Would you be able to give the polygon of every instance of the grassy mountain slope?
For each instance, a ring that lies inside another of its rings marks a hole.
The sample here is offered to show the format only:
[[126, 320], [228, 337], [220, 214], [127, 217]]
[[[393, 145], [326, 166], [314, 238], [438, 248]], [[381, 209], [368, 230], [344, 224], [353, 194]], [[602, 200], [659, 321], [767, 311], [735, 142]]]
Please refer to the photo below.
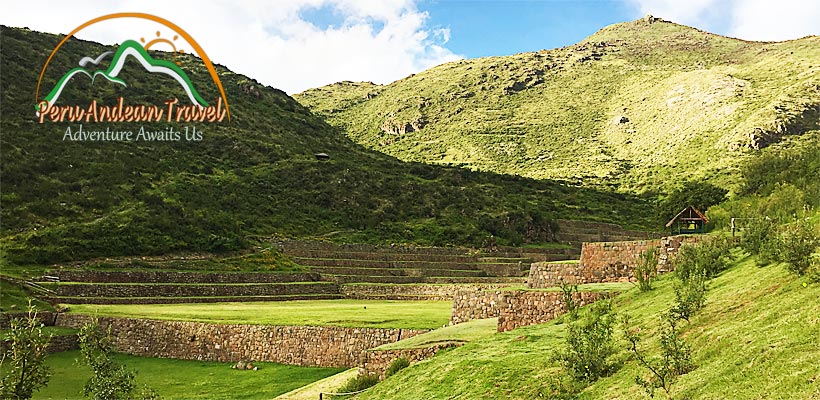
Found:
[[339, 83], [301, 93], [295, 98], [342, 129], [355, 141], [404, 160], [463, 165], [480, 170], [588, 184], [613, 185], [624, 191], [663, 192], [690, 179], [706, 178], [730, 188], [739, 162], [783, 136], [818, 130], [820, 118], [820, 36], [779, 43], [746, 42], [655, 19], [644, 19], [606, 27], [575, 46], [510, 56], [481, 58], [447, 63], [384, 86], [367, 83]]
[[[232, 111], [232, 121], [220, 124], [178, 124], [83, 123], [84, 130], [138, 130], [142, 126], [151, 131], [182, 130], [193, 125], [203, 133], [203, 141], [153, 142], [74, 142], [62, 139], [67, 127], [77, 130], [79, 124], [37, 123], [32, 110], [37, 76], [49, 53], [62, 37], [3, 26], [0, 32], [0, 105], [2, 205], [2, 257], [15, 264], [44, 263], [106, 256], [162, 254], [179, 251], [229, 251], [248, 247], [255, 239], [274, 235], [329, 237], [339, 240], [480, 245], [492, 235], [501, 244], [549, 241], [553, 218], [587, 219], [626, 223], [632, 227], [649, 226], [652, 208], [630, 196], [564, 186], [555, 183], [404, 162], [358, 146], [282, 92], [217, 66]], [[65, 104], [87, 104], [93, 97], [108, 104], [123, 95], [130, 104], [161, 104], [167, 98], [187, 99], [179, 85], [169, 77], [148, 73], [130, 58], [120, 75], [129, 87], [76, 75], [59, 100]], [[42, 90], [46, 91], [83, 56], [96, 56], [114, 47], [73, 39], [67, 42], [47, 69]], [[178, 54], [176, 58], [205, 99], [212, 101], [219, 95], [199, 58]], [[331, 161], [317, 162], [314, 153], [329, 153]], [[170, 53], [150, 52], [156, 58], [170, 59]]]
[[[696, 369], [680, 377], [672, 387], [673, 398], [708, 399], [736, 398], [740, 399], [763, 398], [814, 399], [820, 396], [820, 369], [820, 302], [820, 285], [803, 286], [805, 280], [790, 275], [782, 265], [757, 266], [752, 257], [736, 253], [737, 258], [730, 269], [711, 281], [706, 307], [687, 324], [683, 323], [683, 337], [691, 345]], [[550, 323], [521, 328], [468, 343], [462, 347], [441, 353], [433, 358], [413, 365], [356, 398], [366, 399], [465, 399], [488, 398], [522, 399], [549, 398], [549, 386], [558, 376], [561, 367], [551, 357], [564, 343], [565, 327], [556, 320]], [[674, 301], [671, 274], [660, 279], [654, 291], [642, 293], [635, 288], [615, 298], [614, 311], [631, 316], [632, 324], [642, 327], [643, 346], [657, 356], [659, 352], [656, 336], [661, 323], [661, 315]], [[577, 397], [582, 399], [647, 398], [641, 387], [635, 384], [636, 374], [647, 378], [649, 373], [627, 357], [626, 345], [622, 343], [619, 358], [626, 362], [619, 371], [594, 383]]]

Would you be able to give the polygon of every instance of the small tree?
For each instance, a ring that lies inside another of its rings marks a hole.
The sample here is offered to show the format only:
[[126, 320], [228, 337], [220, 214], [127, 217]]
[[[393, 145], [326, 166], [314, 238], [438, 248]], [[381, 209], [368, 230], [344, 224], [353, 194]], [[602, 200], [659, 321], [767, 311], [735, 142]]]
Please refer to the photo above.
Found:
[[145, 386], [137, 398], [135, 379], [135, 373], [116, 361], [112, 358], [113, 348], [111, 341], [111, 329], [109, 325], [107, 332], [100, 331], [98, 320], [94, 319], [80, 329], [79, 337], [81, 352], [85, 361], [93, 369], [93, 376], [84, 387], [84, 393], [86, 397], [90, 397], [96, 400], [130, 400], [135, 398], [150, 399], [158, 399], [157, 394], [151, 389]]
[[679, 279], [674, 285], [675, 298], [676, 302], [670, 312], [671, 315], [678, 319], [685, 319], [688, 323], [691, 316], [704, 307], [706, 296], [708, 279], [705, 272], [690, 275], [684, 279]]
[[565, 310], [570, 320], [576, 320], [578, 316], [578, 306], [574, 298], [573, 293], [578, 293], [578, 286], [569, 284], [561, 281], [560, 286], [562, 293], [562, 297], [564, 304]]
[[694, 275], [705, 274], [708, 279], [714, 277], [727, 268], [730, 264], [732, 258], [730, 250], [733, 244], [729, 238], [715, 237], [702, 240], [698, 245], [682, 245], [674, 262], [676, 275], [683, 281], [687, 280], [690, 275]]
[[778, 252], [773, 256], [779, 261], [788, 263], [789, 270], [799, 275], [804, 275], [809, 269], [812, 263], [812, 254], [816, 248], [820, 246], [820, 240], [813, 230], [811, 225], [805, 220], [800, 220], [788, 225], [783, 226], [777, 241]]
[[756, 255], [761, 253], [761, 250], [765, 250], [765, 245], [767, 241], [771, 240], [775, 233], [775, 225], [773, 221], [769, 219], [762, 218], [760, 219], [753, 219], [745, 228], [742, 233], [741, 242], [741, 247], [751, 254]]
[[615, 315], [611, 310], [611, 305], [609, 301], [600, 301], [593, 304], [584, 317], [567, 325], [567, 335], [565, 347], [556, 355], [558, 360], [562, 362], [566, 372], [575, 380], [591, 382], [610, 373], [614, 368], [610, 358], [616, 352], [612, 334]]
[[47, 349], [51, 336], [43, 333], [43, 325], [37, 317], [37, 312], [30, 299], [27, 316], [20, 318], [15, 318], [10, 321], [10, 328], [3, 339], [6, 343], [0, 364], [0, 369], [5, 370], [0, 386], [0, 398], [7, 399], [30, 399], [35, 391], [46, 385], [51, 375], [50, 369], [45, 363]]
[[634, 274], [641, 291], [648, 291], [652, 289], [652, 281], [657, 274], [658, 256], [658, 250], [653, 246], [649, 246], [647, 250], [641, 253], [639, 257], [638, 263], [636, 266]]
[[639, 349], [639, 330], [630, 327], [628, 317], [623, 318], [623, 329], [624, 335], [630, 346], [630, 350], [641, 365], [650, 370], [651, 376], [648, 380], [636, 375], [636, 383], [642, 386], [650, 397], [654, 398], [655, 389], [662, 388], [669, 398], [671, 387], [677, 377], [687, 373], [694, 369], [691, 359], [691, 350], [680, 335], [680, 331], [676, 327], [677, 319], [670, 314], [666, 314], [659, 339], [661, 347], [661, 357], [652, 359]]

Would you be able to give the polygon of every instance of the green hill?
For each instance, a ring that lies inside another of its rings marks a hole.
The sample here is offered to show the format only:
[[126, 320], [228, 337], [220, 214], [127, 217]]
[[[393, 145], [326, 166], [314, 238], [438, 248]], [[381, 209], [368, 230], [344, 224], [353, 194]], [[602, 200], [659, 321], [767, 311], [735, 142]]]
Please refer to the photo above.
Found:
[[[216, 66], [232, 110], [229, 124], [142, 124], [109, 123], [111, 129], [138, 131], [141, 126], [154, 131], [180, 130], [193, 125], [203, 132], [203, 141], [77, 142], [63, 139], [68, 123], [37, 123], [32, 107], [39, 69], [62, 36], [1, 27], [0, 90], [2, 146], [2, 212], [2, 257], [13, 264], [34, 264], [112, 256], [165, 254], [171, 252], [222, 252], [243, 249], [270, 236], [321, 237], [344, 241], [482, 245], [492, 236], [500, 245], [551, 241], [556, 218], [597, 220], [651, 228], [653, 208], [636, 197], [562, 185], [553, 182], [403, 162], [354, 143], [281, 91]], [[87, 104], [93, 98], [110, 100], [125, 95], [132, 104], [156, 104], [167, 98], [187, 99], [180, 84], [169, 77], [149, 73], [130, 57], [119, 76], [128, 87], [97, 77], [93, 84], [89, 78], [78, 73], [67, 85], [59, 101], [68, 104]], [[72, 38], [68, 40], [47, 69], [41, 93], [47, 93], [58, 79], [84, 56], [95, 56], [115, 48]], [[214, 100], [219, 94], [201, 61], [196, 57], [151, 51], [151, 57], [179, 62], [204, 99]], [[84, 123], [84, 130], [105, 129], [105, 124]], [[315, 153], [329, 153], [330, 161], [317, 161]]]
[[778, 43], [749, 42], [716, 35], [651, 17], [606, 27], [580, 43], [563, 48], [506, 56], [464, 60], [444, 64], [386, 85], [344, 82], [302, 92], [295, 98], [347, 133], [354, 141], [407, 161], [464, 166], [478, 170], [562, 180], [588, 185], [604, 185], [631, 192], [667, 193], [689, 180], [707, 179], [720, 186], [735, 190], [738, 165], [757, 154], [757, 150], [790, 135], [800, 135], [818, 129], [820, 118], [820, 36]]
[[[710, 282], [706, 306], [688, 324], [681, 322], [682, 336], [691, 347], [695, 369], [679, 377], [672, 386], [672, 399], [743, 399], [762, 398], [815, 399], [819, 397], [820, 333], [820, 305], [817, 301], [820, 289], [816, 284], [805, 286], [807, 279], [789, 274], [783, 265], [757, 266], [754, 258], [735, 252], [736, 258], [731, 268]], [[356, 399], [470, 399], [485, 398], [521, 399], [554, 398], [550, 385], [560, 378], [561, 368], [553, 354], [564, 345], [566, 327], [558, 319], [546, 324], [529, 326], [479, 339], [416, 364], [385, 380]], [[633, 326], [641, 327], [642, 347], [656, 358], [660, 353], [657, 338], [662, 320], [661, 316], [674, 302], [673, 277], [670, 273], [659, 281], [655, 291], [641, 292], [635, 288], [614, 299], [613, 308], [620, 315], [630, 315]], [[619, 351], [616, 357], [623, 365], [614, 373], [597, 381], [572, 398], [584, 399], [649, 398], [634, 379], [638, 375], [648, 379], [649, 372], [628, 355], [627, 346], [620, 333], [615, 333]], [[662, 390], [655, 395], [666, 399]]]

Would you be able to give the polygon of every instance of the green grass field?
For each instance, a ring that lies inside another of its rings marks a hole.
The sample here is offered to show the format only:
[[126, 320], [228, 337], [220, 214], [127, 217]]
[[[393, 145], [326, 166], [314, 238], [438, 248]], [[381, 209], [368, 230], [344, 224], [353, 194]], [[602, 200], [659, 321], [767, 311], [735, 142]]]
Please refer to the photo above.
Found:
[[[137, 371], [137, 386], [149, 385], [164, 399], [269, 399], [345, 370], [344, 368], [313, 368], [267, 363], [254, 363], [259, 366], [259, 371], [243, 371], [230, 369], [231, 364], [226, 363], [151, 358], [117, 354], [114, 359], [125, 364], [129, 369]], [[78, 350], [50, 355], [47, 360], [53, 374], [47, 387], [35, 393], [34, 399], [81, 399], [83, 386], [91, 376], [90, 368], [77, 362], [81, 357]]]
[[427, 347], [434, 344], [447, 343], [464, 343], [469, 342], [495, 334], [497, 330], [498, 318], [489, 318], [483, 319], [475, 320], [434, 330], [430, 332], [377, 347], [378, 350], [386, 350], [416, 348]]
[[[711, 281], [706, 307], [687, 324], [683, 323], [683, 336], [693, 349], [693, 360], [697, 368], [679, 379], [673, 386], [674, 399], [816, 399], [820, 398], [820, 287], [788, 273], [783, 265], [756, 266], [755, 259], [735, 252], [738, 257], [732, 268]], [[546, 397], [549, 383], [557, 378], [560, 367], [552, 358], [555, 350], [562, 345], [566, 330], [559, 319], [546, 324], [530, 326], [481, 338], [456, 349], [442, 352], [431, 359], [417, 363], [361, 395], [361, 399], [474, 399], [479, 398], [530, 399]], [[633, 324], [642, 327], [643, 345], [656, 356], [658, 352], [657, 336], [661, 314], [673, 304], [672, 276], [667, 275], [657, 281], [655, 290], [645, 293], [633, 289], [614, 299], [614, 308], [617, 313], [631, 315]], [[642, 388], [634, 383], [636, 374], [648, 377], [648, 371], [629, 361], [625, 343], [620, 341], [622, 352], [616, 356], [626, 362], [619, 371], [594, 383], [579, 395], [579, 399], [647, 399]]]
[[372, 300], [311, 300], [301, 301], [202, 304], [113, 305], [70, 305], [71, 312], [104, 316], [112, 316], [167, 320], [174, 320], [229, 324], [293, 325], [420, 329], [433, 329], [448, 324], [451, 310], [451, 301], [394, 301]]

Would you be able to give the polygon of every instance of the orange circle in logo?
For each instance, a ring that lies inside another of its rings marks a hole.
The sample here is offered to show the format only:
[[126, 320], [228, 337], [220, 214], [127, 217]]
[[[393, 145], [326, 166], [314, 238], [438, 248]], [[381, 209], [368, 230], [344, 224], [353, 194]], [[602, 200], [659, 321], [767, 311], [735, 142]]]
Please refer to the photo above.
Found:
[[110, 14], [95, 18], [84, 23], [79, 26], [66, 35], [54, 49], [46, 60], [39, 77], [35, 94], [35, 105], [39, 100], [39, 91], [44, 74], [51, 60], [59, 49], [69, 38], [87, 27], [102, 21], [120, 18], [138, 18], [150, 20], [161, 24], [171, 29], [187, 40], [192, 46], [204, 63], [218, 89], [223, 100], [229, 121], [231, 116], [228, 101], [223, 87], [215, 68], [204, 50], [193, 37], [184, 30], [175, 24], [165, 19], [150, 14], [126, 12]]

